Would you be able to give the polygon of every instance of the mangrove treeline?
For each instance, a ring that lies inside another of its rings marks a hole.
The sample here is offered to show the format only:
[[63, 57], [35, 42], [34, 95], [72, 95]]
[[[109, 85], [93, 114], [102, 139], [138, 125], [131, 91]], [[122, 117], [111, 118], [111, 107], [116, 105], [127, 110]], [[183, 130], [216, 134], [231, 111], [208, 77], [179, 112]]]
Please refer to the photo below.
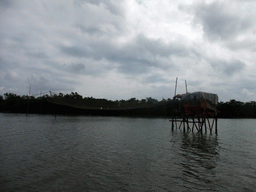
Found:
[[[169, 117], [173, 115], [178, 106], [178, 102], [169, 98], [159, 101], [156, 99], [149, 97], [148, 98], [139, 100], [135, 98], [132, 98], [128, 100], [118, 100], [114, 101], [105, 99], [99, 99], [91, 97], [83, 97], [76, 92], [72, 92], [69, 94], [62, 94], [62, 93], [37, 97], [25, 95], [21, 96], [11, 93], [5, 93], [4, 96], [0, 95], [0, 112], [21, 113], [48, 114], [82, 115], [93, 115], [116, 116], [124, 116]], [[220, 102], [217, 107], [219, 112], [218, 115], [219, 118], [256, 118], [256, 102], [254, 101], [244, 103], [233, 99], [227, 102]]]

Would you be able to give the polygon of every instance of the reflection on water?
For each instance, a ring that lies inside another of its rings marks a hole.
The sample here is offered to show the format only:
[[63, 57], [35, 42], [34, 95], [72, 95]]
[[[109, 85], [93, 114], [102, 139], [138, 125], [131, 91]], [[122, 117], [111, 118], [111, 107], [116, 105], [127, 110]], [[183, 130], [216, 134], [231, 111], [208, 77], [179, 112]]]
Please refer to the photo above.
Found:
[[182, 180], [186, 188], [191, 189], [203, 190], [210, 189], [214, 189], [214, 185], [210, 185], [212, 183], [216, 184], [216, 175], [215, 170], [217, 163], [219, 159], [218, 146], [218, 142], [217, 135], [212, 135], [188, 133], [184, 133], [183, 135], [179, 152], [182, 157], [180, 164], [182, 168]]
[[171, 125], [168, 119], [130, 118], [108, 117], [81, 117], [60, 116], [56, 119], [51, 116], [42, 116], [32, 115], [28, 117], [15, 114], [0, 114], [0, 120], [2, 124], [0, 128], [0, 191], [7, 191], [127, 191], [253, 191], [256, 187], [255, 183], [256, 177], [256, 128], [254, 127], [256, 120], [239, 120], [235, 121], [229, 120], [219, 120], [219, 135], [185, 133], [180, 130], [171, 131]]

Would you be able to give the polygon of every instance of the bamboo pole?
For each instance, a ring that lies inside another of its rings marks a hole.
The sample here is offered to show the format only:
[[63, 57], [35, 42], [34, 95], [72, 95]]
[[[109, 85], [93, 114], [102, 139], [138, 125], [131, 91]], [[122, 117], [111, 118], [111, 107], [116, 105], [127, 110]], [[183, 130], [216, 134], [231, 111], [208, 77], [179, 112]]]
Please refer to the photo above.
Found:
[[215, 134], [217, 134], [217, 121], [218, 121], [217, 117], [215, 117]]
[[172, 116], [172, 132], [174, 129], [174, 118]]
[[176, 77], [175, 89], [174, 96], [175, 97], [176, 96], [177, 86], [178, 77]]
[[192, 117], [193, 123], [192, 127], [192, 131], [193, 133], [195, 123], [194, 118], [195, 117]]
[[185, 117], [183, 117], [183, 130], [185, 133], [185, 124], [186, 126], [185, 122], [185, 120], [186, 122]]
[[204, 117], [204, 121], [205, 133], [207, 133], [207, 126], [206, 121], [206, 117]]

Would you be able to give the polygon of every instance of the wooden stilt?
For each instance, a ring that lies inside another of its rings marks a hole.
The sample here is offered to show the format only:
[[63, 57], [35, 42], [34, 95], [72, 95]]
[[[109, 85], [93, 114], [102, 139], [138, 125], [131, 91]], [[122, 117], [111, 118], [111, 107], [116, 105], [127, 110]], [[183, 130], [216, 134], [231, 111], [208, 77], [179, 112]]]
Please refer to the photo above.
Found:
[[176, 130], [177, 128], [177, 115], [175, 118]]
[[205, 133], [207, 133], [207, 128], [206, 121], [206, 117], [204, 117], [203, 122], [204, 120]]
[[218, 120], [216, 116], [215, 118], [215, 134], [217, 134], [217, 120]]
[[172, 116], [172, 132], [174, 129], [174, 118]]
[[[201, 119], [200, 122], [200, 132], [202, 135], [203, 131], [203, 119]], [[200, 119], [200, 118], [199, 117], [199, 119]]]
[[207, 129], [211, 130], [210, 131], [210, 134], [212, 134], [213, 127], [215, 127], [215, 132], [217, 135], [217, 117], [212, 118], [204, 117], [197, 117], [196, 120], [194, 116], [190, 118], [186, 116], [184, 116], [181, 118], [174, 117], [169, 121], [172, 121], [172, 130], [176, 129], [181, 129], [182, 127], [183, 132], [189, 131], [190, 129], [193, 133], [194, 132], [194, 128], [196, 128], [197, 132], [202, 134], [204, 131], [206, 135], [207, 133]]
[[193, 120], [192, 124], [193, 122], [192, 128], [192, 132], [193, 132], [195, 124], [194, 117], [191, 119]]
[[186, 118], [187, 130], [190, 130], [189, 124], [189, 120], [188, 117]]
[[[173, 113], [175, 110], [175, 114], [179, 114], [178, 118], [172, 119], [172, 131], [176, 124], [176, 129], [179, 128], [180, 130], [183, 123], [183, 131], [193, 130], [191, 131], [194, 132], [194, 128], [196, 128], [198, 133], [203, 133], [207, 134], [207, 129], [209, 129], [211, 134], [215, 122], [215, 132], [217, 135], [217, 113], [218, 95], [211, 93], [201, 92], [187, 93], [187, 85], [185, 80], [186, 90], [186, 94], [180, 94], [176, 95], [177, 83], [177, 79], [176, 77], [175, 91], [174, 98], [173, 96], [174, 103], [173, 108], [174, 106]], [[214, 117], [213, 115], [214, 112]]]
[[185, 117], [183, 117], [183, 130], [185, 133], [185, 124], [186, 126], [185, 122], [185, 120], [186, 122]]

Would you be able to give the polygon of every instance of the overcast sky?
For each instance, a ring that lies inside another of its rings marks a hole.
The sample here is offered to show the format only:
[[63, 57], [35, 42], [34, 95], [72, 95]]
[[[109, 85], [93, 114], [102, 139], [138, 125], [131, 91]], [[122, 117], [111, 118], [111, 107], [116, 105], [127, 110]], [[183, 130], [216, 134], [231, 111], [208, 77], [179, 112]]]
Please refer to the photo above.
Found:
[[217, 1], [179, 0], [40, 0], [33, 1], [7, 0], [0, 0], [0, 96], [7, 92], [22, 95], [27, 95], [31, 85], [31, 93], [34, 95], [51, 91], [55, 93], [64, 93], [77, 92], [85, 97], [105, 98], [110, 100], [153, 97], [159, 100], [173, 97], [176, 77], [179, 77], [177, 93], [185, 93], [185, 80], [187, 80], [189, 92], [201, 91], [219, 94], [219, 101], [227, 101], [234, 99], [245, 102], [256, 101], [256, 0], [221, 0]]

